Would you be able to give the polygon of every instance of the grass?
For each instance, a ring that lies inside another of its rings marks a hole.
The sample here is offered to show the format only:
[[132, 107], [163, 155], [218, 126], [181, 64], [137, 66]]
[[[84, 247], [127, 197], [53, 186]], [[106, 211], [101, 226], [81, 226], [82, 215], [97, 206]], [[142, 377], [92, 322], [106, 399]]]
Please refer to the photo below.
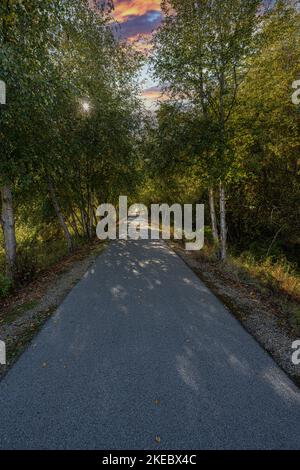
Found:
[[[235, 274], [238, 279], [256, 285], [263, 292], [271, 291], [275, 294], [281, 293], [288, 298], [300, 303], [300, 276], [295, 267], [284, 258], [274, 261], [270, 258], [259, 261], [247, 253], [243, 253], [239, 256], [230, 254], [224, 268]], [[203, 255], [212, 260], [216, 260], [216, 256], [214, 248], [210, 246], [203, 249]]]
[[241, 282], [256, 288], [262, 293], [277, 296], [280, 300], [282, 304], [282, 308], [290, 313], [291, 317], [291, 323], [298, 326], [300, 332], [300, 276], [299, 269], [296, 263], [289, 262], [283, 254], [278, 251], [275, 256], [263, 256], [264, 251], [259, 244], [253, 245], [252, 251], [247, 251], [237, 254], [235, 248], [229, 249], [228, 259], [224, 264], [219, 262], [218, 257], [218, 248], [214, 245], [212, 234], [210, 227], [205, 227], [205, 246], [198, 255], [205, 260], [219, 265], [223, 272], [234, 278], [237, 282]]
[[[276, 293], [280, 293], [297, 302], [300, 302], [300, 272], [297, 263], [293, 263], [287, 260], [283, 253], [279, 251], [268, 256], [263, 255], [264, 252], [258, 244], [257, 244], [249, 250], [238, 254], [233, 246], [230, 250], [227, 261], [224, 266], [236, 275], [238, 279], [253, 283], [263, 290], [270, 290]], [[210, 228], [206, 228], [206, 243], [204, 248], [201, 253], [207, 259], [213, 261], [217, 261], [217, 250], [213, 243]]]
[[205, 227], [205, 245], [202, 250], [193, 255], [201, 260], [211, 265], [218, 276], [230, 282], [236, 283], [250, 292], [255, 291], [267, 300], [272, 302], [279, 313], [279, 317], [294, 334], [300, 335], [300, 274], [298, 265], [287, 260], [283, 253], [276, 247], [275, 253], [265, 256], [263, 246], [258, 243], [252, 246], [250, 250], [238, 254], [235, 247], [230, 247], [226, 263], [220, 263], [218, 255], [218, 247], [214, 245], [210, 227]]
[[254, 290], [264, 297], [272, 301], [276, 306], [283, 321], [287, 321], [288, 326], [297, 334], [300, 334], [300, 275], [296, 264], [290, 263], [282, 254], [276, 258], [270, 256], [265, 258], [258, 258], [254, 253], [246, 252], [235, 254], [233, 250], [229, 252], [227, 262], [223, 264], [218, 261], [217, 250], [208, 236], [206, 245], [199, 255], [203, 260], [214, 264], [219, 270], [220, 274], [249, 289], [249, 291]]
[[[18, 244], [17, 271], [17, 287], [24, 286], [28, 284], [46, 270], [50, 269], [69, 256], [65, 240], [60, 238], [56, 238], [44, 241], [40, 239], [31, 242], [26, 239], [22, 239]], [[6, 297], [12, 293], [12, 285], [5, 276], [5, 257], [3, 249], [2, 247], [0, 250], [0, 299]], [[75, 252], [86, 245], [86, 240], [77, 240]]]

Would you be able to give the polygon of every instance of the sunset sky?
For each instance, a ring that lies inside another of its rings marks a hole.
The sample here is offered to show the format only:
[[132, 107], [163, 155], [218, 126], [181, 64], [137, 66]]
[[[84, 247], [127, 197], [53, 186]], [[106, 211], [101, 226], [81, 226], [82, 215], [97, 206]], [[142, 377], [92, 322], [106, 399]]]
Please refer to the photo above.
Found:
[[[117, 31], [120, 38], [135, 43], [137, 48], [147, 50], [149, 46], [148, 42], [151, 38], [151, 33], [161, 24], [162, 14], [160, 6], [160, 0], [114, 0], [115, 8], [114, 15], [119, 24]], [[156, 100], [161, 94], [159, 89], [150, 76], [149, 71], [146, 66], [142, 74], [143, 86], [145, 90], [143, 94], [145, 99], [150, 103]]]
[[115, 10], [114, 14], [118, 22], [121, 23], [121, 37], [128, 39], [133, 39], [138, 37], [139, 35], [143, 34], [149, 35], [157, 27], [158, 27], [161, 21], [161, 17], [160, 0], [115, 0]]

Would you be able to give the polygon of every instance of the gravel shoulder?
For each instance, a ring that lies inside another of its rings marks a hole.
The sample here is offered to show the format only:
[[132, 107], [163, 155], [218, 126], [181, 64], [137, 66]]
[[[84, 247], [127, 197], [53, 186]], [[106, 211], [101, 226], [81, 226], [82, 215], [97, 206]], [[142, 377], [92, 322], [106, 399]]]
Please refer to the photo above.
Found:
[[291, 362], [293, 353], [292, 344], [299, 338], [286, 322], [274, 297], [269, 293], [265, 296], [257, 289], [255, 285], [250, 285], [240, 279], [237, 279], [234, 273], [223, 269], [220, 263], [213, 262], [198, 253], [188, 252], [178, 243], [170, 242], [171, 247], [222, 302], [241, 323], [245, 328], [273, 358], [280, 367], [285, 371], [298, 387], [300, 387], [300, 365], [295, 365]]

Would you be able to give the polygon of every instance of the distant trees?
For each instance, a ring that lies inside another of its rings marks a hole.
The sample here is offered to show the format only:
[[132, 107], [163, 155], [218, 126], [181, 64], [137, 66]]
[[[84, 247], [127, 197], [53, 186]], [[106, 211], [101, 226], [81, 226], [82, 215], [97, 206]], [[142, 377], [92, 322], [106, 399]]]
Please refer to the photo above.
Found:
[[[198, 185], [206, 188], [209, 201], [213, 238], [220, 246], [220, 258], [226, 260], [227, 222], [230, 221], [229, 234], [232, 239], [237, 235], [237, 228], [245, 224], [240, 236], [245, 232], [245, 226], [257, 228], [257, 222], [252, 218], [265, 206], [265, 215], [260, 218], [260, 231], [264, 228], [271, 214], [275, 237], [278, 230], [286, 230], [281, 225], [288, 227], [290, 223], [287, 219], [296, 217], [299, 179], [299, 110], [292, 102], [292, 84], [299, 76], [299, 12], [287, 1], [278, 1], [275, 6], [266, 11], [264, 2], [257, 1], [233, 0], [222, 2], [207, 0], [186, 1], [166, 0], [163, 4], [165, 18], [162, 26], [156, 35], [153, 62], [155, 73], [169, 93], [176, 113], [169, 114], [169, 129], [174, 128], [168, 135], [168, 139], [174, 139], [172, 148], [177, 162], [176, 147], [181, 146], [181, 161], [192, 168], [193, 174], [198, 176]], [[183, 132], [178, 132], [177, 122], [179, 109], [185, 120], [192, 121]], [[293, 201], [293, 207], [283, 217], [283, 210], [288, 200]], [[165, 158], [163, 152], [156, 159], [157, 165], [165, 165]], [[271, 169], [278, 185], [277, 192], [268, 173]], [[289, 183], [279, 185], [279, 179], [284, 178], [284, 170], [287, 174]], [[274, 224], [274, 219], [279, 213], [283, 224]], [[265, 181], [258, 188], [257, 184], [265, 172]], [[219, 201], [214, 201], [217, 188], [219, 192]], [[195, 129], [195, 123], [199, 130], [191, 134], [191, 128]], [[171, 172], [176, 171], [173, 164], [168, 168]], [[263, 202], [266, 196], [269, 210]], [[220, 215], [219, 224], [216, 217], [217, 210]], [[199, 171], [195, 170], [197, 160]], [[161, 107], [166, 110], [166, 103]]]
[[0, 79], [7, 85], [7, 105], [0, 105], [0, 170], [1, 220], [6, 259], [6, 275], [12, 282], [16, 275], [20, 223], [30, 220], [36, 234], [59, 229], [71, 253], [78, 238], [92, 239], [96, 223], [95, 208], [102, 202], [116, 202], [121, 193], [133, 194], [137, 188], [145, 202], [192, 202], [206, 195], [210, 211], [212, 234], [222, 260], [226, 260], [227, 238], [239, 245], [256, 240], [266, 240], [266, 254], [270, 253], [278, 241], [299, 247], [300, 213], [299, 151], [300, 109], [291, 96], [296, 92], [292, 85], [300, 80], [300, 16], [289, 0], [279, 0], [266, 12], [265, 3], [255, 0], [163, 0], [164, 20], [154, 39], [153, 65], [155, 73], [172, 97], [157, 110], [155, 119], [143, 119], [135, 77], [141, 62], [139, 54], [114, 40], [107, 14], [113, 3], [82, 0], [47, 1], [9, 0], [0, 4]]
[[6, 266], [7, 276], [13, 280], [17, 262], [16, 255], [15, 212], [21, 217], [20, 209], [25, 203], [39, 214], [39, 222], [47, 219], [49, 201], [53, 209], [71, 252], [76, 236], [92, 237], [95, 224], [95, 208], [102, 199], [111, 199], [134, 184], [135, 152], [135, 134], [139, 126], [139, 102], [137, 97], [135, 77], [140, 61], [139, 56], [125, 46], [116, 42], [108, 25], [108, 18], [102, 7], [111, 7], [112, 2], [93, 2], [88, 9], [88, 0], [67, 0], [63, 2], [38, 0], [34, 2], [28, 0], [8, 1], [0, 4], [0, 79], [7, 84], [7, 105], [0, 108], [0, 177], [3, 236], [7, 262]]
[[257, 53], [249, 61], [249, 72], [239, 91], [238, 98], [238, 105], [234, 111], [232, 123], [233, 130], [231, 143], [234, 150], [235, 157], [231, 174], [229, 201], [232, 208], [229, 215], [232, 229], [232, 237], [247, 242], [263, 235], [268, 241], [266, 253], [280, 240], [285, 244], [299, 248], [300, 218], [300, 107], [292, 102], [293, 84], [300, 76], [300, 14], [294, 9], [290, 8], [283, 2], [278, 2], [277, 7], [264, 16], [262, 35]]
[[259, 0], [231, 0], [224, 2], [219, 2], [215, 0], [194, 0], [182, 2], [175, 0], [163, 1], [165, 20], [162, 27], [156, 35], [156, 52], [154, 58], [154, 65], [157, 76], [170, 88], [174, 96], [189, 100], [195, 107], [199, 106], [205, 120], [213, 120], [216, 125], [214, 150], [217, 156], [211, 166], [209, 173], [210, 184], [209, 193], [212, 227], [215, 241], [219, 239], [215, 214], [214, 193], [214, 186], [219, 185], [220, 203], [220, 252], [222, 260], [226, 260], [227, 226], [226, 221], [225, 188], [226, 178], [232, 157], [229, 145], [229, 123], [232, 112], [236, 104], [237, 90], [245, 74], [245, 59], [251, 50], [256, 23]]

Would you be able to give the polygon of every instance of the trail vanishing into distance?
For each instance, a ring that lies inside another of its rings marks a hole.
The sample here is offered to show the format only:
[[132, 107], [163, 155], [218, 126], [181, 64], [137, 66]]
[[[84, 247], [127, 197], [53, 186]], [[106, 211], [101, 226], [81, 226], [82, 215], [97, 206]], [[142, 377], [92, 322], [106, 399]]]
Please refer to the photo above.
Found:
[[300, 392], [266, 353], [184, 263], [163, 241], [114, 241], [74, 289], [0, 384], [0, 445], [2, 449], [240, 449], [295, 449], [299, 447], [300, 433]]
[[[8, 0], [0, 2], [0, 450], [27, 449], [138, 450], [300, 449], [300, 387], [300, 316], [300, 1], [290, 0]], [[136, 208], [148, 228], [160, 227], [161, 236], [151, 240], [134, 239], [126, 222], [138, 220]]]

